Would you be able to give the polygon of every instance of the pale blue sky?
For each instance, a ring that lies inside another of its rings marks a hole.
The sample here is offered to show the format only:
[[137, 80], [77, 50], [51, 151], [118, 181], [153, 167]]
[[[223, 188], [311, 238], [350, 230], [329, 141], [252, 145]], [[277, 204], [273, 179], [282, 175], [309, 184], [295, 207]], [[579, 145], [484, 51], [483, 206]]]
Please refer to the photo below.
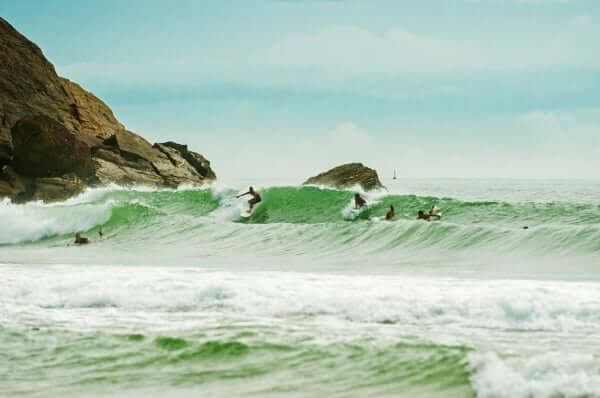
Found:
[[105, 100], [127, 127], [154, 141], [172, 139], [184, 142], [211, 159], [218, 173], [225, 178], [242, 175], [250, 177], [289, 176], [300, 178], [343, 161], [362, 161], [389, 175], [394, 168], [405, 177], [481, 177], [598, 178], [600, 159], [600, 1], [557, 0], [351, 1], [342, 0], [146, 1], [1, 0], [0, 14], [43, 49], [60, 74], [76, 81]]

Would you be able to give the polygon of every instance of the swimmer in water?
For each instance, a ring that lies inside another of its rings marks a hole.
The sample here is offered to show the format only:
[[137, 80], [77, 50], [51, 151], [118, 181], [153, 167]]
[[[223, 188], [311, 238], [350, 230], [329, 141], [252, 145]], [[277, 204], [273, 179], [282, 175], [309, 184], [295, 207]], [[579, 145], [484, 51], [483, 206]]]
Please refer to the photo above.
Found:
[[92, 243], [91, 242], [87, 237], [82, 237], [80, 233], [78, 232], [75, 237], [75, 241], [74, 243], [79, 245]]
[[433, 219], [438, 219], [438, 221], [441, 217], [440, 215], [436, 214], [435, 209], [435, 205], [433, 205], [429, 211], [428, 213], [425, 213], [421, 210], [419, 210], [417, 218], [419, 220], [431, 221]]

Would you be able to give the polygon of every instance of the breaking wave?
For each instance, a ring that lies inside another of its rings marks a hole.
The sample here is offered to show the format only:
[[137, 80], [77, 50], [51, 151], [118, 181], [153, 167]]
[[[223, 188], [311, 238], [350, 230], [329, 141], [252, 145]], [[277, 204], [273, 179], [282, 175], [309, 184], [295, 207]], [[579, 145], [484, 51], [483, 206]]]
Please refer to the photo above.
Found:
[[[272, 187], [261, 191], [263, 200], [249, 218], [240, 218], [240, 213], [247, 205], [244, 200], [235, 200], [236, 191], [229, 189], [196, 189], [159, 191], [112, 188], [88, 191], [79, 197], [57, 204], [30, 203], [14, 204], [6, 200], [0, 203], [0, 218], [4, 221], [0, 233], [0, 245], [7, 245], [48, 240], [59, 243], [70, 239], [75, 232], [93, 234], [100, 225], [110, 237], [118, 241], [126, 239], [141, 241], [152, 239], [154, 244], [160, 244], [163, 237], [171, 244], [169, 237], [177, 236], [188, 242], [203, 244], [200, 234], [215, 247], [251, 246], [256, 250], [282, 250], [293, 253], [314, 251], [326, 253], [347, 249], [359, 249], [364, 253], [411, 249], [461, 250], [479, 248], [502, 250], [524, 249], [530, 252], [561, 253], [600, 253], [600, 205], [586, 203], [544, 202], [511, 203], [498, 201], [463, 201], [455, 199], [409, 195], [388, 195], [381, 193], [365, 196], [370, 206], [362, 212], [352, 211], [353, 192], [311, 187]], [[429, 223], [415, 220], [416, 211], [429, 209], [434, 204], [444, 212], [442, 220]], [[392, 222], [381, 221], [390, 204], [396, 207], [396, 217]]]

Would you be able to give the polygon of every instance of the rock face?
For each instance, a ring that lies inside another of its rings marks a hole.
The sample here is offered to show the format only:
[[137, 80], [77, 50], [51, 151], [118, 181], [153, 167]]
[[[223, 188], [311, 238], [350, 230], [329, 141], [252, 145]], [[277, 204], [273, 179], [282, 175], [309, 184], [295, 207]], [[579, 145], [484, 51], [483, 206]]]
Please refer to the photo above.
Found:
[[355, 186], [360, 186], [366, 191], [386, 188], [381, 183], [375, 170], [367, 167], [360, 163], [349, 163], [341, 165], [315, 176], [310, 178], [303, 183], [305, 185], [322, 185], [331, 186], [338, 189], [346, 189]]
[[63, 201], [82, 192], [85, 188], [83, 181], [73, 174], [68, 174], [60, 177], [40, 178], [36, 179], [31, 192], [31, 198], [24, 198], [27, 199], [49, 201]]
[[48, 116], [39, 115], [32, 117], [27, 117], [18, 121], [12, 129], [13, 153], [14, 158], [12, 165], [18, 173], [33, 177], [57, 177], [72, 172], [83, 178], [89, 178], [93, 173], [93, 165], [89, 146], [70, 132], [61, 124]]
[[[107, 105], [77, 84], [57, 75], [53, 66], [38, 47], [18, 32], [5, 20], [0, 17], [0, 198], [59, 200], [81, 191], [82, 187], [106, 183], [137, 184], [174, 187], [182, 183], [208, 183], [216, 178], [207, 160], [199, 154], [187, 150], [187, 146], [169, 142], [152, 145], [140, 136], [127, 130], [115, 117]], [[57, 194], [62, 189], [65, 195]]]
[[31, 185], [32, 181], [25, 177], [20, 176], [9, 166], [4, 165], [0, 170], [0, 198], [7, 197], [14, 198], [18, 198], [22, 194], [26, 192]]

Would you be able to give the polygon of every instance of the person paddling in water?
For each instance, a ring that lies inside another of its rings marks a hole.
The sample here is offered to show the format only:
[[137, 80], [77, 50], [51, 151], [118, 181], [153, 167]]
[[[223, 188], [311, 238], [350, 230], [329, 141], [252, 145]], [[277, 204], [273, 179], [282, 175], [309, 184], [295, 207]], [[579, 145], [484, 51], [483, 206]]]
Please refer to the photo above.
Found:
[[78, 232], [75, 237], [75, 241], [74, 243], [79, 245], [91, 243], [91, 241], [86, 237], [82, 237], [80, 233]]
[[436, 214], [435, 211], [435, 205], [433, 205], [429, 211], [428, 213], [425, 213], [421, 210], [419, 210], [417, 218], [419, 220], [431, 221], [432, 217], [439, 220], [441, 218], [440, 215]]
[[246, 195], [250, 195], [254, 197], [248, 201], [249, 205], [248, 213], [249, 212], [251, 212], [254, 206], [254, 205], [258, 204], [262, 200], [260, 195], [259, 192], [255, 191], [251, 185], [248, 192], [241, 194], [236, 196], [236, 198], [239, 198]]
[[355, 209], [359, 209], [366, 205], [366, 200], [359, 195], [360, 194], [356, 193], [354, 198], [355, 204]]
[[390, 209], [389, 210], [386, 214], [385, 219], [388, 220], [392, 220], [395, 216], [395, 210], [393, 205], [390, 205]]

